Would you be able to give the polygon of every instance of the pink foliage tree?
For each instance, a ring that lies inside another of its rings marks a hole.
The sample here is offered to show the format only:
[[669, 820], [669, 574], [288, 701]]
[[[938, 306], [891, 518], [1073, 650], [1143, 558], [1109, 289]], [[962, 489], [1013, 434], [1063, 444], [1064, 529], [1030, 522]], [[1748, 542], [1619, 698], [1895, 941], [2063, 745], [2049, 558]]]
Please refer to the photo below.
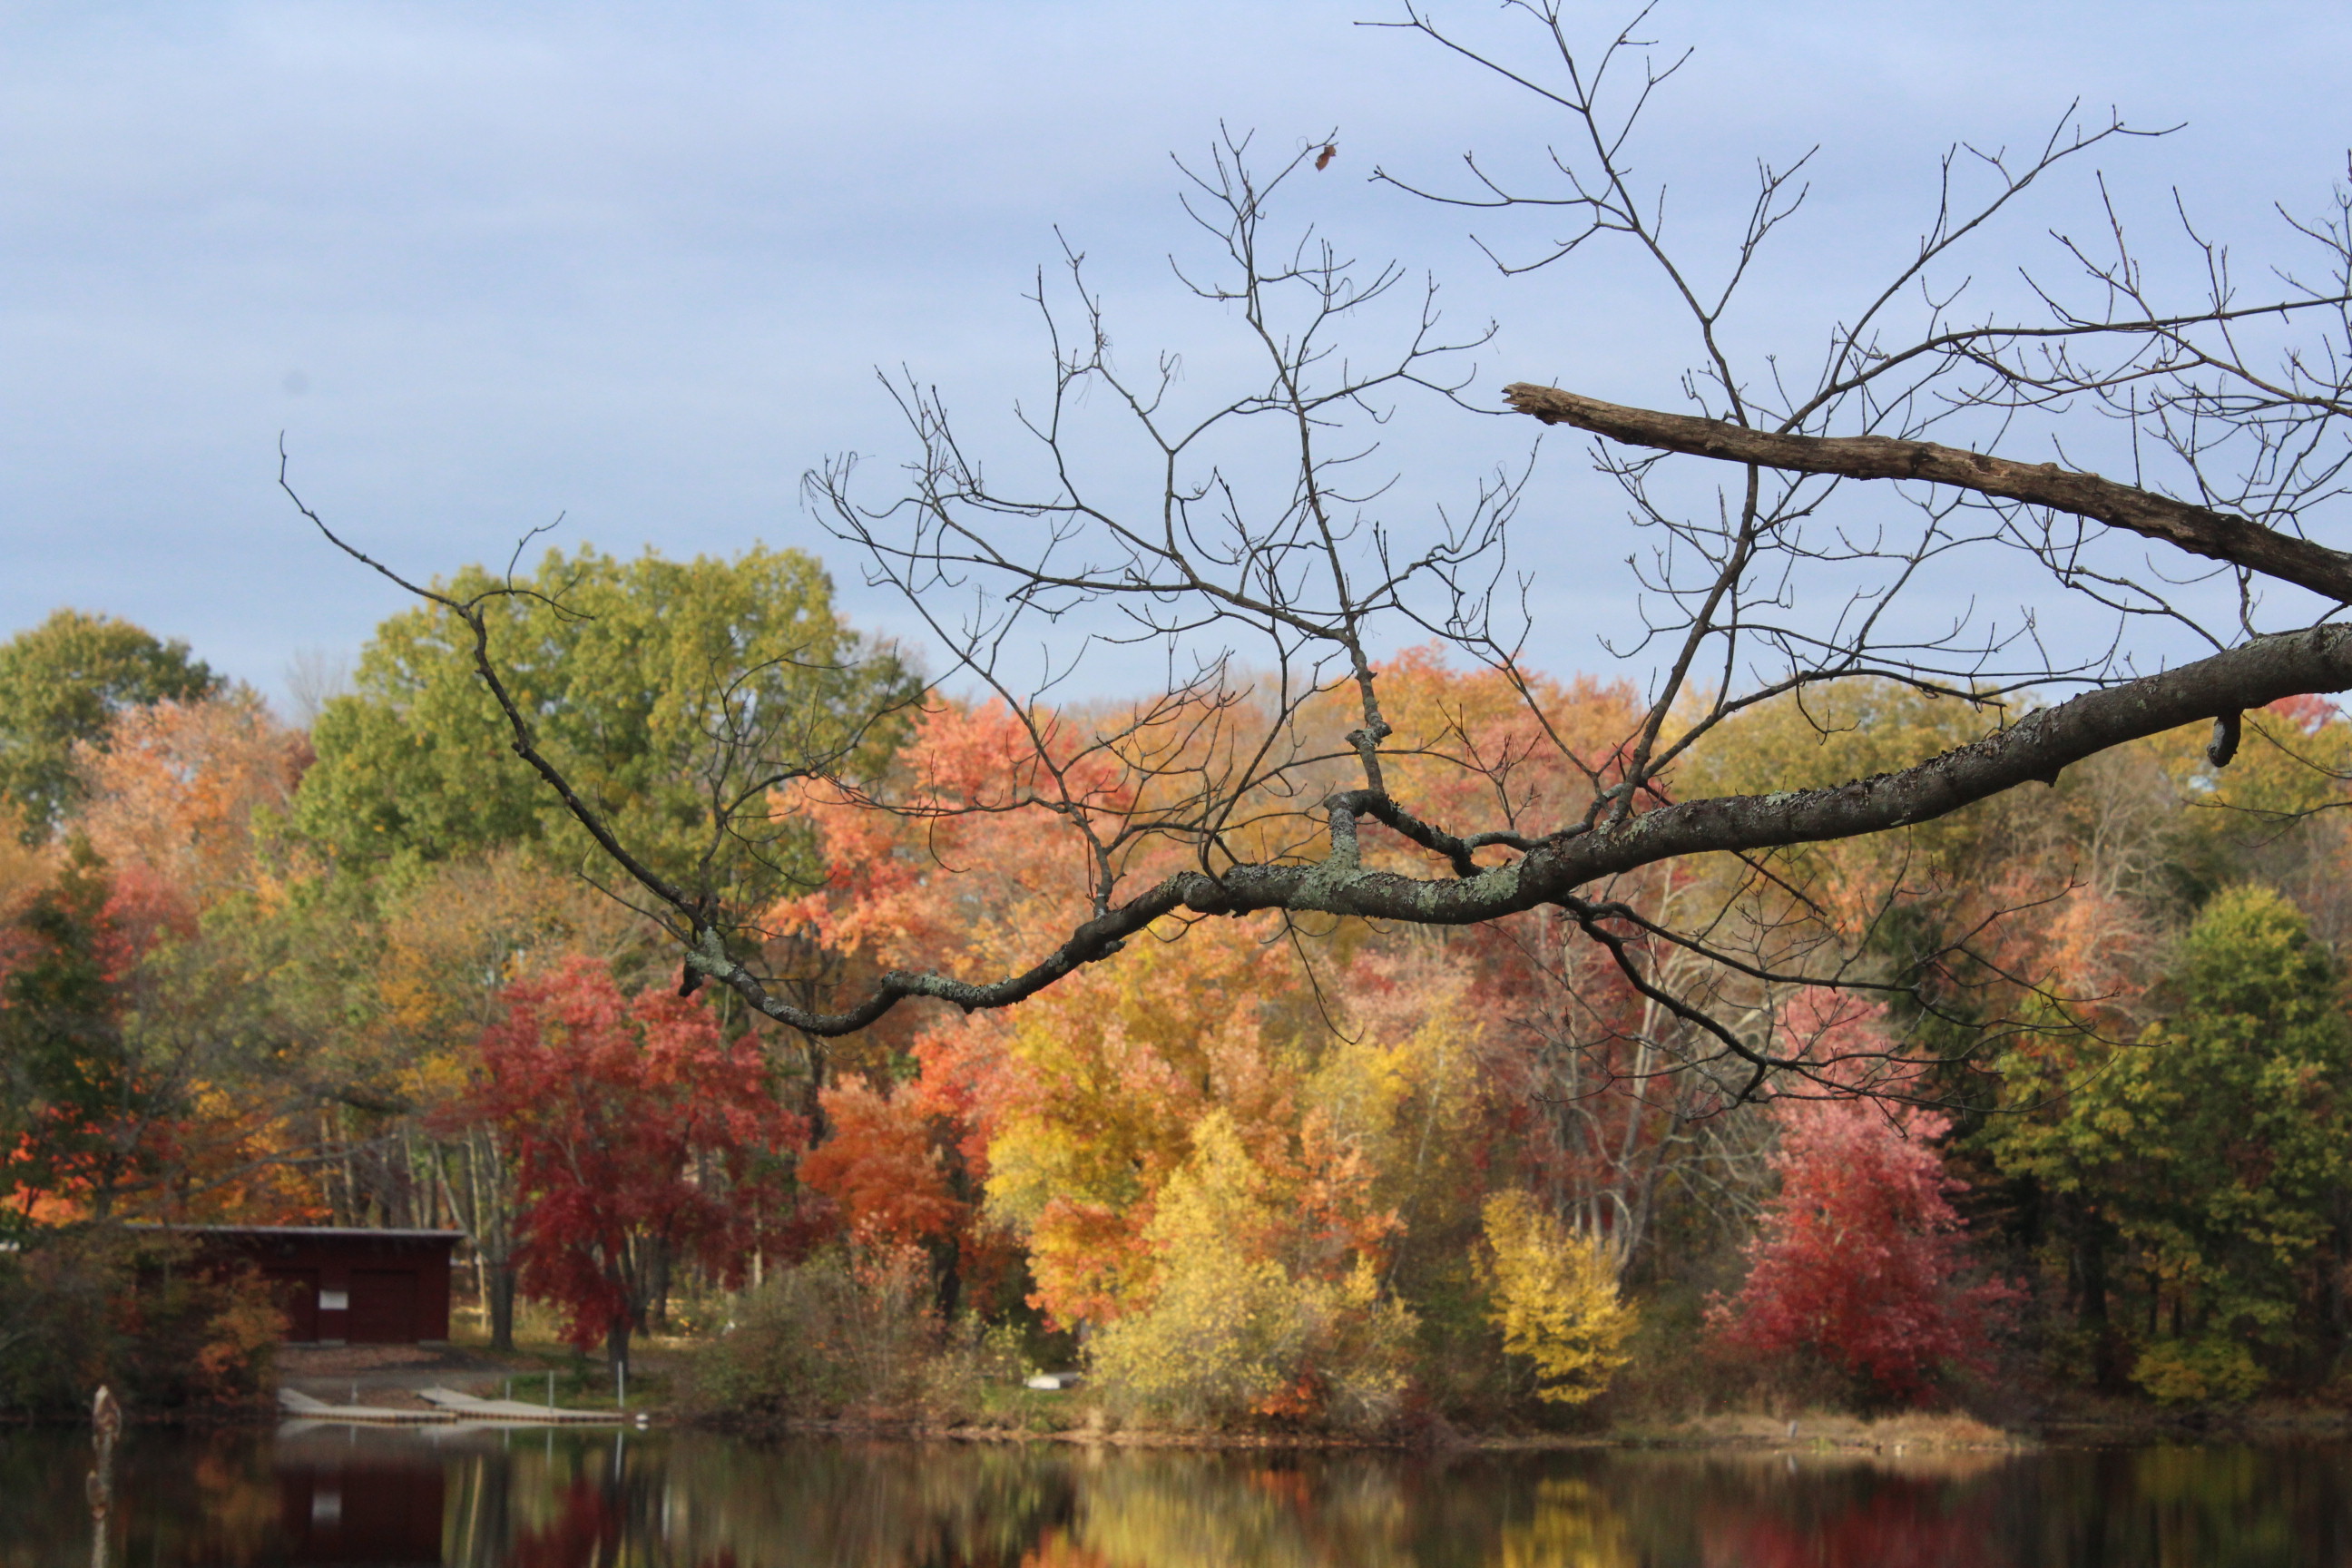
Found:
[[1948, 1176], [1932, 1142], [1948, 1128], [1946, 1118], [1918, 1111], [1891, 1113], [1882, 1102], [1786, 1100], [1775, 1108], [1782, 1140], [1774, 1162], [1782, 1182], [1749, 1248], [1750, 1270], [1737, 1298], [1712, 1310], [1709, 1321], [1725, 1348], [1762, 1357], [1808, 1352], [1861, 1380], [1884, 1397], [1914, 1403], [1928, 1399], [1949, 1373], [1987, 1369], [1991, 1334], [2004, 1320], [2016, 1290], [2003, 1281], [1975, 1277], [1968, 1238], [1948, 1198], [1966, 1185]]

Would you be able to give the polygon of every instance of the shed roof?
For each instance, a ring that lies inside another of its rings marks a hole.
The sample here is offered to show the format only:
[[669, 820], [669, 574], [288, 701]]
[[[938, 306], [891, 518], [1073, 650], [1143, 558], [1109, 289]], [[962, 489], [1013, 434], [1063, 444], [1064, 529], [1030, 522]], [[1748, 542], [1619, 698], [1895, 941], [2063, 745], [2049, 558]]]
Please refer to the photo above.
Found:
[[467, 1239], [467, 1232], [454, 1229], [387, 1228], [350, 1226], [258, 1226], [157, 1224], [142, 1227], [197, 1234], [301, 1237], [319, 1238], [382, 1239], [391, 1238], [459, 1241]]

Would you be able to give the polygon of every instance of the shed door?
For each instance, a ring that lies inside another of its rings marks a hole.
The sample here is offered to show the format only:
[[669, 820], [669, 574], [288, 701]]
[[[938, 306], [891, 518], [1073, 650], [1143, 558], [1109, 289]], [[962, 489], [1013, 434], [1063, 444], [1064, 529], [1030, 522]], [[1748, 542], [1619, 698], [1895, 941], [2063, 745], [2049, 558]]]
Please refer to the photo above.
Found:
[[317, 1320], [320, 1274], [317, 1269], [270, 1268], [263, 1271], [288, 1321], [287, 1339], [293, 1342], [310, 1342], [318, 1338]]
[[413, 1343], [419, 1338], [416, 1324], [419, 1279], [414, 1270], [353, 1270], [351, 1276], [351, 1300], [346, 1339], [352, 1343]]

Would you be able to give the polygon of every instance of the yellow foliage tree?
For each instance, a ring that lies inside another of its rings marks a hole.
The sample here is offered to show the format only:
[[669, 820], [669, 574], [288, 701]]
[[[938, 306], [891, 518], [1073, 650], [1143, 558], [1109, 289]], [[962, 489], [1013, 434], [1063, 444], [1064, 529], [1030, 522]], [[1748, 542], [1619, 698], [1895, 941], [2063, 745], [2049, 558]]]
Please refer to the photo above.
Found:
[[1568, 1227], [1520, 1191], [1507, 1191], [1489, 1196], [1483, 1212], [1487, 1252], [1484, 1263], [1491, 1297], [1490, 1318], [1502, 1331], [1505, 1352], [1534, 1363], [1537, 1395], [1554, 1404], [1578, 1405], [1603, 1392], [1612, 1373], [1630, 1358], [1622, 1348], [1637, 1324], [1637, 1311], [1621, 1299], [1613, 1268], [1598, 1242]]
[[1109, 1324], [1094, 1341], [1094, 1367], [1108, 1390], [1145, 1410], [1187, 1421], [1258, 1417], [1303, 1418], [1358, 1428], [1375, 1427], [1394, 1415], [1404, 1390], [1414, 1319], [1408, 1308], [1381, 1293], [1370, 1257], [1348, 1250], [1318, 1268], [1284, 1262], [1282, 1253], [1296, 1252], [1301, 1204], [1311, 1196], [1254, 1161], [1234, 1116], [1220, 1108], [1196, 1127], [1193, 1156], [1165, 1185], [1144, 1235], [1160, 1268], [1150, 1304]]

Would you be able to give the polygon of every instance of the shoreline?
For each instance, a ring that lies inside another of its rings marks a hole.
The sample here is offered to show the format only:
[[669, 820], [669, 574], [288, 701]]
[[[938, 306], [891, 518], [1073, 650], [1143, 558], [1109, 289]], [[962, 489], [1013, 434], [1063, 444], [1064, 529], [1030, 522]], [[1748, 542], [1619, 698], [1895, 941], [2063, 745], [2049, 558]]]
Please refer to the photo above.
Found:
[[1899, 1458], [1969, 1455], [1990, 1458], [2073, 1447], [2143, 1447], [2318, 1441], [2352, 1442], [2352, 1413], [2300, 1411], [2120, 1418], [2056, 1417], [2019, 1427], [1997, 1427], [1965, 1415], [1907, 1414], [1872, 1419], [1823, 1412], [1803, 1414], [1792, 1421], [1755, 1415], [1720, 1416], [1658, 1426], [1632, 1425], [1594, 1432], [1466, 1431], [1447, 1426], [1391, 1435], [1230, 1431], [1088, 1424], [1051, 1428], [887, 1418], [804, 1418], [758, 1422], [704, 1417], [677, 1417], [658, 1422], [759, 1440], [803, 1436], [880, 1441], [1067, 1445], [1099, 1447], [1250, 1451], [1272, 1450], [1451, 1454], [1601, 1450]]
[[[1249, 1452], [1273, 1451], [1442, 1455], [1610, 1451], [1868, 1458], [1972, 1455], [1988, 1458], [2062, 1448], [2228, 1446], [2240, 1444], [2352, 1443], [2352, 1411], [2276, 1406], [2223, 1411], [2068, 1410], [2004, 1427], [1963, 1414], [1911, 1412], [1875, 1417], [1811, 1410], [1790, 1417], [1725, 1414], [1672, 1422], [1631, 1422], [1594, 1431], [1466, 1430], [1438, 1420], [1414, 1429], [1373, 1433], [1192, 1428], [1122, 1424], [1090, 1406], [1066, 1426], [939, 1420], [905, 1413], [756, 1420], [650, 1407], [628, 1411], [628, 1426], [648, 1417], [655, 1428], [694, 1430], [759, 1441], [801, 1436], [880, 1442], [980, 1444], [1059, 1444], [1085, 1447]], [[275, 1405], [126, 1413], [131, 1426], [223, 1431], [274, 1428], [287, 1417]], [[0, 1427], [84, 1426], [86, 1417], [5, 1411]]]

